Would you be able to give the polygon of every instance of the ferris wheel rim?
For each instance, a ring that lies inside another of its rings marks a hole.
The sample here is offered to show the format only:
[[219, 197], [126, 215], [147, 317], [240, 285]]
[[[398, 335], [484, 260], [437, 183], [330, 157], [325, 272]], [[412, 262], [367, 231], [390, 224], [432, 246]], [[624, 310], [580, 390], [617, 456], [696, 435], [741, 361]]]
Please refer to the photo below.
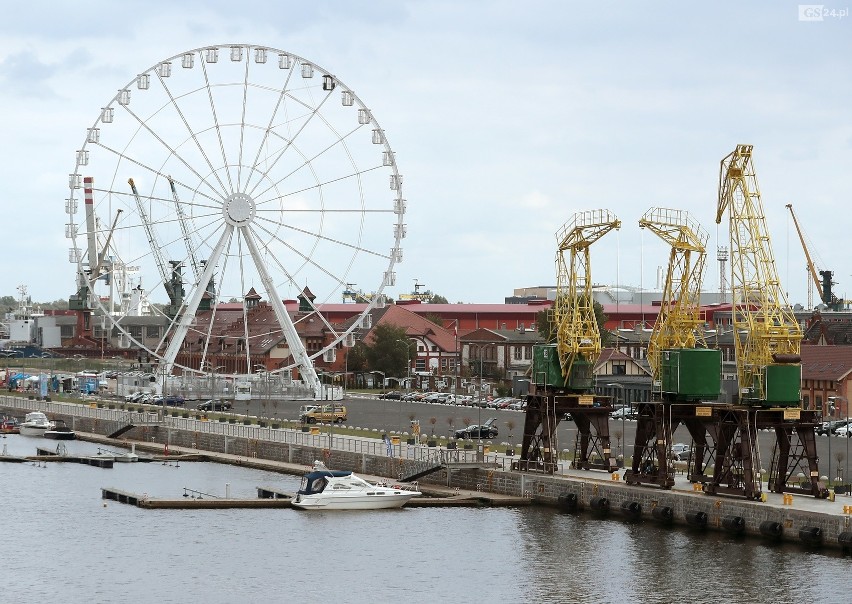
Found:
[[[154, 64], [129, 81], [101, 110], [100, 114], [88, 130], [81, 150], [87, 150], [90, 145], [96, 145], [97, 141], [89, 141], [92, 131], [106, 124], [104, 117], [106, 108], [116, 109], [121, 103], [122, 94], [132, 88], [143, 75], [153, 76], [164, 64], [179, 60], [189, 55], [199, 56], [199, 63], [203, 64], [203, 53], [214, 49], [218, 50], [240, 48], [246, 51], [245, 62], [249, 64], [251, 52], [259, 49], [288, 56], [297, 65], [308, 65], [324, 76], [332, 77], [336, 86], [350, 94], [352, 104], [368, 112], [370, 126], [382, 132], [382, 146], [392, 159], [390, 164], [384, 165], [397, 181], [395, 200], [402, 203], [403, 209], [397, 222], [401, 227], [404, 210], [404, 203], [399, 172], [390, 144], [375, 117], [355, 92], [333, 74], [316, 63], [296, 54], [271, 47], [251, 44], [220, 44], [202, 46], [176, 54]], [[319, 316], [333, 335], [332, 341], [309, 355], [310, 360], [316, 359], [342, 342], [346, 345], [351, 334], [362, 325], [364, 318], [379, 304], [384, 288], [390, 285], [387, 275], [391, 275], [397, 259], [401, 239], [404, 235], [404, 227], [394, 231], [392, 250], [389, 255], [385, 275], [381, 278], [373, 296], [354, 320], [346, 328], [335, 328], [313, 307], [313, 313]], [[247, 239], [245, 243], [254, 242], [254, 235], [249, 234], [250, 227], [260, 212], [259, 208], [264, 202], [259, 203], [249, 196], [233, 192], [225, 198], [230, 199], [236, 208], [235, 213], [229, 214], [223, 203], [222, 210], [223, 219], [243, 237]], [[112, 311], [105, 308], [102, 300], [95, 298], [95, 305], [102, 313], [102, 317], [109, 317], [111, 322], [121, 331], [136, 348], [156, 358], [161, 358], [161, 353], [159, 346], [152, 347], [142, 338], [136, 337], [120, 327], [113, 319]], [[77, 253], [77, 270], [82, 283], [86, 285], [93, 292], [99, 276], [87, 274], [85, 258], [80, 249], [77, 245], [77, 231], [72, 228], [72, 238]], [[164, 159], [159, 168], [150, 167], [155, 182], [162, 178], [171, 182], [171, 176], [161, 170], [168, 160]], [[74, 171], [71, 176], [79, 179], [83, 175], [81, 169], [85, 166], [81, 161], [81, 151], [78, 151]], [[250, 164], [244, 164], [241, 157], [239, 165], [251, 171], [257, 171], [260, 148], [258, 154]], [[269, 373], [279, 373], [291, 370], [299, 364], [295, 362], [285, 366], [271, 369]], [[201, 185], [210, 181], [200, 176], [194, 191], [193, 202], [196, 195], [203, 195], [200, 191]], [[204, 373], [201, 367], [197, 368], [176, 364], [174, 366], [189, 372]], [[209, 199], [211, 215], [215, 213], [216, 200], [211, 192], [205, 196]], [[260, 128], [259, 124], [246, 124], [245, 116], [239, 124], [241, 127]], [[221, 129], [227, 125], [217, 123], [209, 128], [221, 134]], [[201, 286], [201, 282], [198, 278], [190, 285], [196, 292]], [[194, 138], [194, 133], [190, 132], [183, 141], [187, 143]], [[74, 192], [75, 188], [72, 183], [70, 202], [75, 202]], [[310, 257], [306, 257], [302, 266], [298, 270], [309, 264]], [[124, 158], [121, 156], [116, 162], [116, 171]], [[279, 90], [283, 97], [286, 90], [286, 85]], [[160, 110], [168, 107], [170, 103], [164, 102]], [[258, 180], [258, 186], [266, 177], [265, 175]], [[364, 198], [360, 201], [363, 215]], [[272, 183], [271, 188], [276, 189], [278, 183]], [[142, 130], [144, 124], [140, 124], [137, 132]], [[227, 171], [231, 167], [226, 165], [223, 169]], [[110, 184], [115, 184], [115, 174]], [[282, 212], [273, 208], [270, 212]], [[353, 254], [350, 264], [356, 260]], [[210, 172], [216, 172], [211, 165]], [[342, 136], [338, 141], [344, 141]], [[127, 147], [132, 142], [128, 140]], [[279, 132], [272, 135], [279, 136]], [[212, 312], [215, 317], [215, 308]], [[315, 169], [311, 164], [310, 169]], [[278, 228], [283, 228], [279, 223]]]

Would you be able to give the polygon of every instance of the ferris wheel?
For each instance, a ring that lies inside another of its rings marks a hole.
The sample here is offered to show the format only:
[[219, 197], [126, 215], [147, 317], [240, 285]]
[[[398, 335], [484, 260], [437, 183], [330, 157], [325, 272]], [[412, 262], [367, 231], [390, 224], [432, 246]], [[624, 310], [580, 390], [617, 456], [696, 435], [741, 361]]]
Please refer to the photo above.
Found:
[[[196, 48], [164, 60], [132, 78], [100, 111], [76, 155], [75, 167], [69, 177], [66, 234], [73, 242], [68, 258], [77, 265], [77, 304], [92, 310], [125, 344], [148, 352], [160, 365], [159, 371], [205, 372], [215, 355], [228, 349], [251, 374], [255, 354], [286, 343], [290, 360], [275, 371], [297, 368], [309, 386], [319, 387], [312, 360], [339, 345], [352, 346], [352, 331], [365, 323], [369, 311], [383, 301], [382, 289], [395, 284], [394, 265], [401, 261], [406, 203], [395, 155], [373, 113], [347, 85], [319, 65], [289, 52], [261, 46], [236, 44]], [[367, 304], [357, 318], [341, 327], [328, 321], [316, 308], [351, 296], [355, 283]], [[325, 334], [321, 344], [306, 350], [295, 326], [303, 320], [322, 326]], [[261, 327], [253, 323], [251, 299], [266, 297], [268, 312]], [[302, 310], [292, 318], [283, 300], [298, 299]]]

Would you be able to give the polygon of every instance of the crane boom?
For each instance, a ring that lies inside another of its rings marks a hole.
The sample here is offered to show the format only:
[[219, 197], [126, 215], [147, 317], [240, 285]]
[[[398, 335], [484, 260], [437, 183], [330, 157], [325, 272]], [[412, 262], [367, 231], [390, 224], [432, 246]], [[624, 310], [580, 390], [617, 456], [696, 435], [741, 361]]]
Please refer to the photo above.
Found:
[[800, 345], [802, 333], [780, 284], [772, 251], [752, 158], [752, 145], [740, 145], [721, 161], [716, 222], [720, 223], [725, 212], [729, 212], [729, 223], [732, 276], [731, 284], [734, 337], [741, 400], [750, 404], [791, 406], [800, 404], [801, 382]]
[[[808, 271], [814, 283], [821, 302], [836, 310], [840, 305], [841, 301], [835, 296], [831, 290], [834, 283], [831, 278], [833, 274], [831, 271], [827, 271], [818, 270], [811, 257], [802, 231], [796, 216], [793, 210], [792, 204], [786, 204], [786, 207], [789, 211], [791, 215], [806, 258]], [[808, 302], [810, 307], [812, 301], [809, 294]]]
[[169, 176], [167, 176], [175, 204], [176, 211], [183, 238], [187, 249], [193, 273], [193, 278], [197, 279], [200, 272], [199, 263], [197, 259], [196, 251], [189, 232], [187, 228], [187, 220], [181, 203], [180, 203], [174, 180]]

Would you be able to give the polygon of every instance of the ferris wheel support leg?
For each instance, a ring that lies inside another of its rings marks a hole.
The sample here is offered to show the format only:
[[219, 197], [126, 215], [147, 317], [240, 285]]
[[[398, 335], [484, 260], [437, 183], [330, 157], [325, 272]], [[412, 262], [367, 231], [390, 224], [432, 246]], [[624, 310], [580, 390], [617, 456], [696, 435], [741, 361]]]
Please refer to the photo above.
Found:
[[281, 298], [277, 293], [274, 283], [267, 270], [265, 262], [256, 245], [252, 234], [247, 227], [242, 227], [241, 230], [259, 274], [270, 303], [274, 310], [277, 320], [283, 331], [295, 361], [298, 363], [302, 377], [305, 381], [314, 391], [317, 398], [321, 398], [322, 392], [320, 381], [313, 364], [284, 306]]
[[201, 300], [207, 288], [199, 285], [208, 283], [212, 276], [224, 248], [232, 233], [234, 226], [227, 224], [219, 240], [215, 246], [201, 275], [197, 281], [192, 294], [186, 306], [182, 310], [178, 324], [163, 357], [163, 365], [162, 370], [164, 377], [170, 374], [173, 367], [174, 361], [187, 333], [190, 324], [194, 318]]

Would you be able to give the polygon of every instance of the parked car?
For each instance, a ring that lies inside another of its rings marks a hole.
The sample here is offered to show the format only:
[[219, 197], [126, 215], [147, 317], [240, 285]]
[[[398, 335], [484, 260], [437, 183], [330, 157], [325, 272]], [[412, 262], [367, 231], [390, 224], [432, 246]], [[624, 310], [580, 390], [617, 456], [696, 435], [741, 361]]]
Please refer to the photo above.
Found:
[[398, 400], [402, 399], [403, 395], [400, 391], [391, 391], [380, 394], [378, 398], [381, 399], [389, 399]]
[[185, 400], [183, 396], [177, 395], [168, 395], [163, 400], [164, 404], [168, 406], [185, 406]]
[[846, 419], [826, 421], [816, 428], [816, 432], [820, 435], [837, 434], [840, 429], [846, 427], [848, 423]]
[[850, 437], [852, 434], [852, 427], [848, 423], [837, 428], [834, 432], [835, 435], [843, 437]]
[[338, 404], [326, 404], [324, 405], [308, 406], [300, 408], [300, 421], [310, 424], [320, 422], [328, 422], [341, 423], [347, 420], [347, 410], [345, 406]]
[[226, 411], [232, 408], [231, 402], [217, 400], [209, 400], [204, 402], [197, 405], [196, 409], [200, 411], [206, 411], [210, 412], [221, 411]]
[[635, 411], [628, 407], [624, 407], [617, 409], [610, 414], [611, 418], [616, 420], [625, 419], [636, 419], [637, 415]]
[[471, 425], [461, 429], [456, 430], [454, 433], [455, 439], [463, 438], [467, 439], [480, 438], [492, 439], [498, 435], [498, 429], [496, 425], [497, 418], [489, 418], [486, 422], [480, 425]]

